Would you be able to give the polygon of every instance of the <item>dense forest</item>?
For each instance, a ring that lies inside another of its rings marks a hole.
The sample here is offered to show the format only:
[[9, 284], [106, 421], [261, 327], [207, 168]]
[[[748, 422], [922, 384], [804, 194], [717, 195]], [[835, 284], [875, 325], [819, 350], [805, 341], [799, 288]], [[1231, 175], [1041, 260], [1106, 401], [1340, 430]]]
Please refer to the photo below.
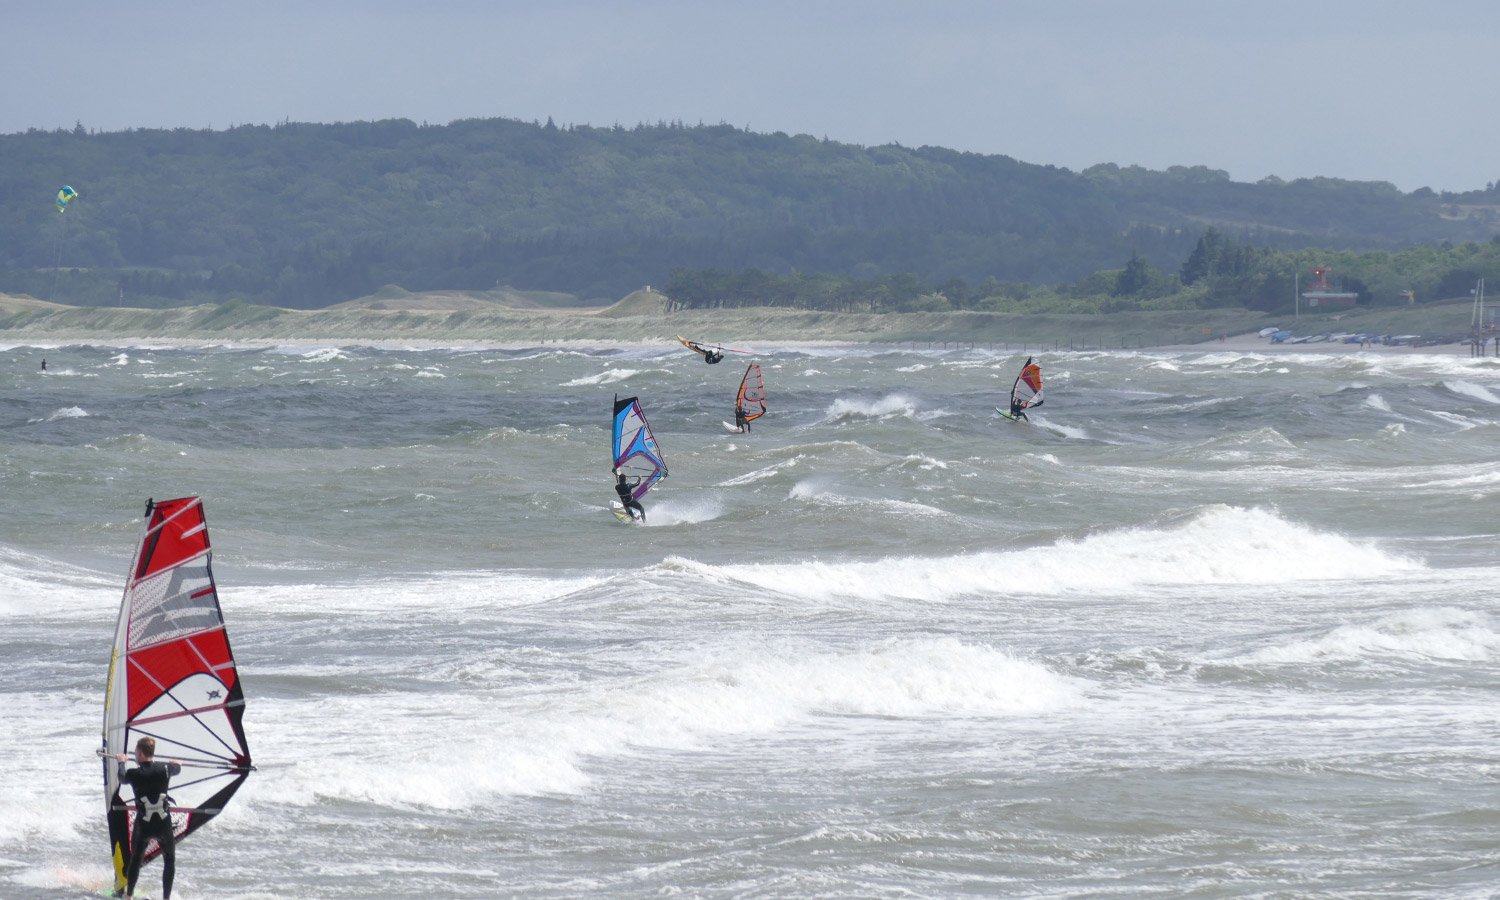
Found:
[[[0, 290], [76, 304], [158, 306], [235, 299], [300, 308], [323, 307], [397, 284], [409, 290], [518, 288], [563, 291], [603, 302], [647, 283], [662, 285], [683, 305], [725, 305], [764, 289], [763, 301], [826, 308], [983, 308], [983, 304], [1184, 305], [1289, 303], [1293, 273], [1322, 262], [1360, 285], [1367, 302], [1394, 302], [1400, 290], [1436, 298], [1492, 265], [1491, 239], [1500, 231], [1500, 186], [1454, 195], [1326, 178], [1240, 183], [1204, 166], [1156, 171], [1102, 164], [1082, 172], [933, 147], [855, 146], [804, 135], [762, 134], [723, 125], [566, 126], [488, 118], [434, 126], [403, 121], [96, 132], [83, 127], [0, 136]], [[52, 196], [65, 183], [79, 194], [59, 215]]]

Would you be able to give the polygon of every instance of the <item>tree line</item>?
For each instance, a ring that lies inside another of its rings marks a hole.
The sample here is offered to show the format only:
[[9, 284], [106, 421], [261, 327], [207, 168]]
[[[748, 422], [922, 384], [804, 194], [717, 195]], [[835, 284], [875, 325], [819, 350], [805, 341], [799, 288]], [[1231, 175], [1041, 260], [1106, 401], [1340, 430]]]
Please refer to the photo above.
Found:
[[[0, 138], [0, 289], [73, 303], [161, 306], [229, 299], [304, 308], [325, 306], [397, 284], [407, 289], [489, 289], [505, 284], [609, 301], [645, 283], [663, 284], [674, 271], [760, 273], [796, 282], [809, 272], [862, 287], [799, 287], [800, 303], [893, 308], [909, 287], [906, 276], [961, 306], [994, 297], [1043, 296], [1122, 265], [1130, 270], [1123, 298], [1154, 302], [1167, 287], [1159, 273], [1177, 274], [1184, 290], [1197, 283], [1179, 272], [1210, 226], [1237, 245], [1283, 254], [1314, 248], [1341, 253], [1487, 241], [1500, 227], [1500, 192], [1494, 184], [1466, 193], [1402, 192], [1389, 184], [1320, 178], [1242, 183], [1201, 165], [1161, 171], [1101, 164], [1081, 172], [935, 147], [857, 146], [808, 135], [762, 134], [725, 125], [667, 123], [600, 127], [478, 118], [434, 126], [403, 120], [333, 124], [241, 125], [224, 130], [30, 131]], [[61, 216], [51, 200], [64, 182], [80, 195]]]
[[966, 310], [998, 312], [1061, 312], [1078, 313], [1210, 308], [1240, 308], [1269, 312], [1294, 309], [1299, 291], [1309, 290], [1314, 268], [1331, 268], [1336, 289], [1356, 294], [1358, 306], [1391, 306], [1408, 302], [1407, 291], [1420, 303], [1467, 297], [1480, 277], [1500, 285], [1500, 237], [1457, 245], [1409, 247], [1398, 251], [1353, 252], [1312, 248], [1281, 250], [1253, 246], [1208, 227], [1180, 266], [1170, 271], [1158, 268], [1140, 254], [1132, 254], [1123, 266], [1100, 270], [1073, 282], [1051, 285], [1001, 281], [992, 277], [974, 284], [958, 277], [934, 283], [909, 272], [866, 278], [830, 273], [774, 273], [761, 270], [674, 269], [662, 288], [671, 309], [703, 309], [763, 306], [834, 312], [940, 312]]

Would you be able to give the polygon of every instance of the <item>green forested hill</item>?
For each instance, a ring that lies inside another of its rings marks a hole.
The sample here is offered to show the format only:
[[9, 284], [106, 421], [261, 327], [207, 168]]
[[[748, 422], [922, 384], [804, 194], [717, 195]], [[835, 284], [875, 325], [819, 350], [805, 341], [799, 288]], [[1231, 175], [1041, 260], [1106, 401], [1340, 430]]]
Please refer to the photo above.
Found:
[[[835, 273], [863, 279], [906, 272], [931, 285], [950, 280], [1058, 283], [1119, 266], [1137, 253], [1162, 270], [1180, 266], [1210, 224], [1234, 239], [1265, 247], [1364, 250], [1488, 239], [1500, 229], [1500, 192], [1492, 187], [1465, 195], [1404, 194], [1388, 184], [1321, 179], [1240, 184], [1209, 168], [1142, 169], [1099, 166], [1082, 172], [936, 148], [859, 147], [804, 135], [759, 134], [725, 126], [567, 127], [490, 118], [423, 127], [405, 120], [327, 125], [242, 126], [226, 130], [38, 131], [0, 136], [0, 289], [73, 303], [156, 305], [237, 297], [291, 307], [319, 307], [370, 294], [388, 283], [412, 290], [488, 290], [504, 285], [613, 299], [645, 283], [664, 283], [675, 269]], [[56, 212], [51, 198], [63, 183], [80, 192], [65, 216]]]

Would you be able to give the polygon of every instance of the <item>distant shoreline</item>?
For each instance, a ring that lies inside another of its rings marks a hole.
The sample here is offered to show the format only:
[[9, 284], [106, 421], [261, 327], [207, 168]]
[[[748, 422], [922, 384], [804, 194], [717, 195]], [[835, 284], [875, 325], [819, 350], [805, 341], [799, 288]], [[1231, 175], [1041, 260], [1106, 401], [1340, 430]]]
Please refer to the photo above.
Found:
[[[631, 348], [673, 344], [677, 334], [708, 343], [752, 348], [884, 345], [893, 348], [981, 348], [1014, 354], [1072, 351], [1334, 353], [1411, 353], [1471, 355], [1467, 342], [1405, 347], [1332, 343], [1273, 344], [1257, 335], [1264, 328], [1286, 324], [1287, 319], [1241, 309], [1141, 311], [1104, 314], [958, 311], [939, 313], [835, 313], [764, 307], [667, 311], [662, 294], [643, 289], [606, 308], [522, 309], [486, 304], [455, 310], [448, 295], [412, 297], [402, 309], [349, 308], [297, 310], [237, 303], [156, 309], [69, 306], [0, 294], [0, 345], [48, 348], [76, 344], [108, 346], [360, 346], [421, 349], [518, 349], [536, 347]], [[1458, 334], [1468, 332], [1468, 304], [1436, 304], [1425, 308], [1378, 309], [1324, 316], [1305, 315], [1292, 324], [1299, 335], [1336, 332]]]
[[[466, 339], [373, 339], [354, 337], [302, 338], [129, 337], [41, 337], [15, 341], [0, 330], [0, 349], [30, 348], [53, 351], [76, 345], [138, 350], [161, 349], [255, 349], [278, 348], [316, 349], [361, 347], [385, 351], [518, 351], [531, 349], [608, 350], [672, 349], [680, 347], [674, 340], [654, 339], [624, 340], [577, 339], [545, 341]], [[1273, 344], [1254, 335], [1239, 335], [1219, 341], [1138, 348], [1066, 348], [1016, 345], [1015, 349], [989, 347], [987, 342], [948, 342], [957, 351], [972, 343], [976, 349], [990, 349], [1013, 354], [1110, 353], [1165, 354], [1230, 352], [1287, 355], [1352, 355], [1375, 354], [1471, 356], [1469, 344], [1442, 344], [1417, 347], [1376, 344], [1365, 346], [1336, 343]], [[884, 346], [897, 350], [927, 341], [821, 340], [747, 342], [744, 349], [752, 353], [838, 348], [862, 349]], [[1487, 357], [1494, 357], [1493, 345], [1486, 350]]]

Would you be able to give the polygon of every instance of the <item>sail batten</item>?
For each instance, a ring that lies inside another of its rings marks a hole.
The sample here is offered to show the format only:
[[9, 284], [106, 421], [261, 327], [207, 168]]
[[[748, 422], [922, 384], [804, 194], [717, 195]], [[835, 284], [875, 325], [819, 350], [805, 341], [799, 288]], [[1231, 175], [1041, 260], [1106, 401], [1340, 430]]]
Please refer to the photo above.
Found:
[[[157, 740], [159, 758], [220, 771], [171, 784], [171, 818], [178, 841], [220, 813], [253, 768], [242, 724], [244, 698], [224, 623], [212, 571], [212, 552], [201, 502], [196, 496], [148, 504], [146, 526], [130, 566], [111, 655], [102, 734], [106, 812], [117, 889], [123, 889], [136, 807], [119, 780], [115, 754], [129, 752], [139, 737], [149, 736]], [[154, 841], [145, 849], [147, 861], [160, 853]]]

